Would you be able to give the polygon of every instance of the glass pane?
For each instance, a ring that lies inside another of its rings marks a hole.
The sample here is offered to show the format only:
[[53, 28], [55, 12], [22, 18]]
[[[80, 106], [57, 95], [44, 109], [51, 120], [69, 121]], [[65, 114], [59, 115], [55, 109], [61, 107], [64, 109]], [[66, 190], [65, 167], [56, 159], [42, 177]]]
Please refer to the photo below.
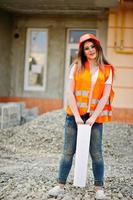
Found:
[[46, 32], [42, 31], [31, 31], [30, 34], [30, 40], [29, 57], [29, 61], [28, 78], [28, 86], [43, 86], [43, 78], [46, 60], [46, 43], [47, 37]]
[[71, 30], [69, 34], [69, 43], [78, 43], [79, 41], [80, 36], [87, 33], [96, 35], [96, 30]]
[[71, 49], [70, 52], [70, 61], [69, 65], [71, 65], [75, 58], [78, 52], [78, 50], [76, 49]]

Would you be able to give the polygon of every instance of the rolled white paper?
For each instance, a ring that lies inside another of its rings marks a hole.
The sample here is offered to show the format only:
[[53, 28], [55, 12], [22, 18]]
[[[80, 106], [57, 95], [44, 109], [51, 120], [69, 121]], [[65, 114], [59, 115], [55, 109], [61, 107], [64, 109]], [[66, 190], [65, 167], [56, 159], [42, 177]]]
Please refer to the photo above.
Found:
[[75, 162], [74, 173], [74, 186], [83, 187], [85, 187], [86, 183], [87, 176], [88, 162], [89, 149], [90, 143], [91, 130], [91, 126], [89, 125], [83, 124], [85, 125], [78, 125], [77, 141], [76, 152]]

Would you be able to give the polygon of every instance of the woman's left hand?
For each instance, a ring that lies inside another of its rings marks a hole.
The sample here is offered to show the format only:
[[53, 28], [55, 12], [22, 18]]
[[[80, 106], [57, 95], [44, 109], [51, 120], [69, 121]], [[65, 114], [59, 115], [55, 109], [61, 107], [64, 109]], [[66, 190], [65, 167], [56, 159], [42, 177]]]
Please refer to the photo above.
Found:
[[86, 122], [86, 124], [89, 124], [91, 126], [94, 124], [96, 119], [95, 118], [91, 116]]

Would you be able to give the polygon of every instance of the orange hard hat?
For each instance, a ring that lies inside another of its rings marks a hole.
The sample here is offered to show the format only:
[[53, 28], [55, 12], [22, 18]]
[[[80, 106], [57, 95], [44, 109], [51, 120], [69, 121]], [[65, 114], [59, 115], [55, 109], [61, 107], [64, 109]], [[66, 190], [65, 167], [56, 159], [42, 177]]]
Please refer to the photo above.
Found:
[[92, 34], [85, 34], [81, 36], [79, 42], [79, 47], [80, 47], [82, 43], [90, 39], [95, 40], [100, 46], [100, 40], [99, 40]]

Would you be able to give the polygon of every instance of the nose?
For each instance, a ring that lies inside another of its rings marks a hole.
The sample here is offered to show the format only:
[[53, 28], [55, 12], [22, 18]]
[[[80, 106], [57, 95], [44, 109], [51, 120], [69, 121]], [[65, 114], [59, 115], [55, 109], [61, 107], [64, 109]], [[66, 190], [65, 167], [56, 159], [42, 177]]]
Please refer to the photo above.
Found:
[[89, 47], [89, 48], [90, 53], [93, 49], [92, 47]]

